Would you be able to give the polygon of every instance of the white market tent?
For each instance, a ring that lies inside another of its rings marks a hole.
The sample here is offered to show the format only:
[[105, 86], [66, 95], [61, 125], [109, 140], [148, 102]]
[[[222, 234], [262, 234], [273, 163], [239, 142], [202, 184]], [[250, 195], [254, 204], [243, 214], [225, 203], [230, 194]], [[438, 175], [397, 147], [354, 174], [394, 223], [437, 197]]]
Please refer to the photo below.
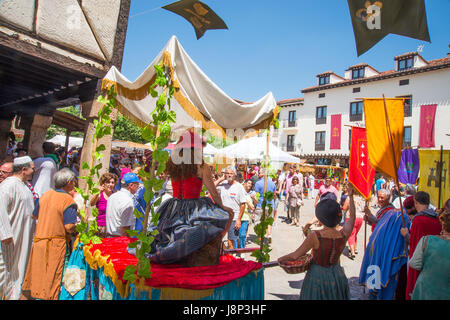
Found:
[[271, 91], [256, 102], [242, 104], [226, 95], [216, 84], [211, 81], [186, 53], [176, 37], [172, 36], [168, 43], [152, 62], [134, 82], [130, 81], [113, 66], [103, 79], [102, 88], [107, 90], [114, 86], [119, 111], [126, 116], [141, 126], [147, 125], [151, 120], [150, 113], [155, 109], [156, 99], [149, 94], [149, 88], [154, 81], [156, 75], [154, 66], [162, 62], [170, 71], [175, 88], [174, 98], [171, 102], [171, 109], [176, 112], [177, 120], [171, 131], [180, 132], [190, 128], [202, 128], [217, 136], [225, 137], [226, 129], [255, 129], [255, 130], [268, 128], [271, 123], [278, 113], [278, 107]]
[[[82, 147], [84, 139], [79, 137], [69, 137], [69, 142], [68, 147], [69, 149], [73, 147]], [[66, 136], [62, 135], [57, 135], [52, 138], [48, 140], [48, 141], [61, 146], [65, 146], [66, 142]]]
[[[233, 158], [253, 160], [263, 160], [267, 150], [267, 145], [265, 137], [256, 137], [258, 136], [245, 139], [241, 140], [234, 144], [224, 148], [218, 150], [217, 154], [225, 156], [229, 158]], [[289, 154], [283, 151], [274, 145], [269, 143], [269, 152], [268, 156], [270, 161], [282, 162], [295, 163], [300, 163], [300, 159]]]
[[216, 155], [218, 153], [219, 149], [216, 148], [210, 144], [207, 144], [203, 149], [203, 154], [208, 155]]

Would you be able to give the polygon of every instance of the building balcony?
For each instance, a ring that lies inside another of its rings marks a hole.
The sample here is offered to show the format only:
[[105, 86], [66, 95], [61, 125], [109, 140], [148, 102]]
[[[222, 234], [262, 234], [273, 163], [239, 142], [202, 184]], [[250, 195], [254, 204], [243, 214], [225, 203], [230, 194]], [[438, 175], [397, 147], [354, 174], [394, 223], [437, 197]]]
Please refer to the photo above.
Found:
[[315, 144], [315, 151], [324, 151], [325, 149], [325, 144]]
[[301, 151], [301, 144], [291, 145], [282, 144], [281, 146], [281, 150], [286, 152], [293, 153], [300, 153]]
[[299, 121], [297, 120], [293, 121], [285, 120], [283, 121], [282, 121], [280, 126], [283, 130], [284, 131], [295, 131], [299, 129], [298, 126]]

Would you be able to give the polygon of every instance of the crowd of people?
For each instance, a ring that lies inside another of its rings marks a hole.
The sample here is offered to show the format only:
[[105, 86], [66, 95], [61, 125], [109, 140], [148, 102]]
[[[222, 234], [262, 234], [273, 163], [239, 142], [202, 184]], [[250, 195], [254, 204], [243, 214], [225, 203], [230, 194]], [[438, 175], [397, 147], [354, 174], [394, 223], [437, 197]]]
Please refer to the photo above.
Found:
[[[374, 199], [367, 201], [355, 192], [351, 184], [345, 182], [340, 190], [333, 186], [331, 177], [327, 177], [317, 190], [315, 176], [310, 173], [303, 175], [294, 164], [265, 181], [266, 171], [255, 163], [242, 170], [241, 166], [231, 165], [219, 172], [202, 161], [198, 164], [175, 164], [170, 157], [166, 171], [158, 177], [162, 181], [162, 189], [151, 201], [163, 196], [163, 200], [154, 210], [160, 214], [159, 224], [148, 223], [146, 230], [159, 229], [148, 259], [158, 263], [179, 263], [189, 266], [209, 265], [216, 263], [225, 238], [228, 249], [241, 249], [246, 248], [249, 225], [257, 222], [262, 214], [264, 191], [271, 191], [275, 197], [266, 204], [272, 207], [274, 220], [277, 221], [278, 209], [283, 207], [285, 211], [284, 222], [293, 227], [300, 227], [300, 217], [307, 198], [314, 202], [315, 217], [300, 229], [306, 236], [305, 241], [293, 252], [278, 259], [279, 263], [297, 259], [312, 250], [313, 262], [305, 277], [300, 295], [300, 299], [350, 299], [348, 281], [338, 260], [348, 243], [348, 257], [353, 260], [357, 254], [357, 235], [364, 221], [373, 227], [361, 267], [360, 284], [368, 286], [371, 299], [450, 299], [448, 275], [449, 266], [450, 199], [439, 212], [431, 205], [429, 195], [411, 185], [398, 188], [379, 178], [374, 185]], [[140, 169], [149, 170], [152, 159], [149, 151], [140, 157], [123, 153], [111, 158], [109, 171], [102, 174], [99, 180], [99, 193], [86, 203], [76, 191], [79, 168], [73, 166], [79, 159], [79, 150], [70, 150], [72, 167], [65, 157], [60, 157], [54, 144], [45, 141], [42, 157], [32, 159], [24, 153], [18, 154], [15, 149], [0, 165], [0, 299], [58, 299], [66, 265], [71, 253], [76, 225], [81, 222], [80, 209], [86, 204], [90, 211], [97, 210], [96, 220], [100, 237], [104, 238], [128, 236], [127, 230], [144, 230], [143, 216], [147, 203], [144, 198], [145, 189], [139, 173]], [[202, 146], [193, 144], [196, 140], [183, 134], [174, 150], [184, 152], [201, 150]], [[370, 268], [375, 265], [380, 269], [380, 283], [369, 286]], [[272, 240], [272, 225], [267, 232], [268, 242]], [[321, 230], [310, 230], [313, 225], [320, 226]], [[403, 216], [400, 211], [401, 203], [406, 212]], [[135, 209], [141, 213], [141, 218], [136, 218]], [[244, 259], [245, 255], [236, 250], [238, 256]]]
[[[343, 269], [340, 265], [339, 258], [348, 242], [349, 258], [354, 259], [356, 252], [356, 236], [364, 220], [372, 227], [372, 233], [366, 246], [360, 272], [359, 283], [369, 289], [369, 298], [376, 300], [395, 300], [450, 299], [450, 281], [449, 277], [450, 263], [450, 244], [449, 240], [450, 223], [450, 198], [446, 201], [444, 207], [438, 211], [430, 202], [430, 195], [423, 191], [417, 190], [412, 184], [403, 187], [389, 186], [381, 176], [375, 183], [376, 192], [375, 196], [376, 202], [372, 207], [377, 210], [375, 216], [371, 210], [371, 199], [364, 200], [362, 197], [355, 195], [351, 184], [345, 183], [339, 201], [335, 190], [328, 181], [322, 186], [315, 203], [315, 217], [305, 225], [306, 230], [315, 223], [323, 228], [308, 233], [305, 240], [297, 250], [278, 259], [280, 263], [296, 260], [312, 250], [312, 264], [305, 277], [299, 299], [333, 300], [350, 298], [348, 282]], [[402, 214], [401, 204], [405, 210]], [[345, 217], [348, 212], [350, 217]]]

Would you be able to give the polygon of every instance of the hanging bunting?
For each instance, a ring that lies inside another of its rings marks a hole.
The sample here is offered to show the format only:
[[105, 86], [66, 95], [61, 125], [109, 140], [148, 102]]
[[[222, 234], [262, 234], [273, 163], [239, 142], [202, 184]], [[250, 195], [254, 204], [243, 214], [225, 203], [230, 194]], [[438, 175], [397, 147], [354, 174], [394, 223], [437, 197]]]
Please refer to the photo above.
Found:
[[194, 0], [181, 0], [168, 5], [162, 7], [162, 8], [175, 13], [183, 17], [191, 23], [194, 28], [196, 33], [197, 39], [201, 38], [207, 30], [218, 29], [228, 29], [228, 28], [224, 21], [208, 6], [200, 1]]
[[425, 6], [424, 0], [384, 0], [380, 1], [364, 0], [347, 0], [349, 7], [355, 38], [358, 56], [363, 54], [390, 33], [396, 34], [430, 42]]

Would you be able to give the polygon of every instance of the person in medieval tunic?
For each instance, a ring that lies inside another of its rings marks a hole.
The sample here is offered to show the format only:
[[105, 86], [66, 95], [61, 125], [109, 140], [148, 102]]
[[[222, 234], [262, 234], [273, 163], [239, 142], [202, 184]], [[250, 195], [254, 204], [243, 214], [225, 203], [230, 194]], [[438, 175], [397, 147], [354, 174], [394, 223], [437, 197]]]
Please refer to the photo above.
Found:
[[24, 278], [32, 243], [32, 215], [35, 204], [32, 192], [25, 183], [32, 178], [34, 170], [34, 164], [32, 160], [29, 156], [14, 158], [13, 169], [13, 175], [5, 179], [0, 186], [0, 239], [1, 243], [0, 250], [0, 300], [18, 300], [20, 296], [22, 282]]
[[[212, 265], [218, 263], [219, 251], [223, 238], [230, 228], [234, 215], [233, 209], [225, 206], [213, 182], [210, 167], [202, 160], [202, 150], [206, 143], [203, 138], [192, 131], [186, 131], [180, 138], [174, 148], [167, 164], [167, 171], [171, 179], [173, 190], [173, 198], [167, 200], [158, 207], [160, 217], [156, 229], [160, 232], [155, 237], [149, 257], [152, 263], [165, 264], [176, 263], [188, 266], [197, 266]], [[201, 191], [204, 184], [212, 197], [201, 197]]]
[[396, 298], [396, 293], [400, 272], [407, 263], [407, 250], [405, 240], [400, 231], [403, 228], [410, 228], [410, 220], [405, 212], [402, 220], [402, 213], [394, 208], [384, 211], [377, 221], [375, 228], [368, 241], [361, 267], [359, 279], [359, 283], [368, 287], [371, 300], [392, 300]]
[[40, 199], [39, 204], [39, 213], [35, 236], [29, 263], [23, 283], [22, 288], [23, 294], [22, 299], [29, 299], [57, 300], [60, 293], [61, 281], [64, 275], [64, 267], [70, 256], [71, 251], [69, 245], [71, 236], [75, 229], [75, 224], [77, 220], [77, 207], [73, 198], [70, 194], [72, 191], [76, 182], [76, 176], [72, 170], [65, 168], [55, 173], [54, 179], [55, 189], [48, 190]]
[[368, 222], [372, 227], [372, 231], [373, 233], [376, 226], [376, 225], [381, 219], [385, 213], [391, 210], [395, 209], [395, 208], [390, 202], [390, 195], [388, 190], [384, 189], [381, 189], [377, 191], [377, 203], [380, 208], [377, 212], [375, 217], [372, 213], [371, 215], [370, 209], [366, 206], [364, 209], [365, 211], [365, 215], [364, 220]]

